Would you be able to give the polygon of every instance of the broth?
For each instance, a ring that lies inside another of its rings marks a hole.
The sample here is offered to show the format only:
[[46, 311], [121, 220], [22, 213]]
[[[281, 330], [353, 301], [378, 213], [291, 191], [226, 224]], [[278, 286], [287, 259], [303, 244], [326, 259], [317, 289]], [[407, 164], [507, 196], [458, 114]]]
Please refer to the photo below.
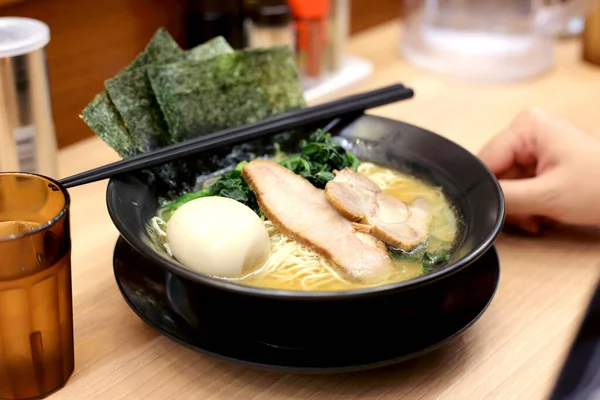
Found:
[[[415, 249], [408, 253], [398, 250], [392, 252], [394, 263], [397, 269], [391, 276], [375, 285], [366, 285], [354, 281], [320, 255], [308, 248], [288, 238], [276, 229], [270, 221], [264, 220], [265, 226], [268, 230], [271, 244], [271, 256], [261, 268], [241, 278], [227, 279], [248, 286], [281, 290], [306, 291], [336, 291], [349, 290], [400, 282], [415, 278], [427, 272], [423, 262], [423, 257], [428, 257], [432, 254], [449, 254], [454, 244], [459, 228], [459, 219], [455, 211], [441, 189], [415, 177], [370, 163], [366, 162], [359, 165], [358, 172], [372, 180], [385, 192], [408, 204], [419, 198], [423, 198], [429, 202], [432, 216], [428, 239]], [[160, 233], [151, 235], [160, 239], [169, 253], [168, 242], [160, 221], [153, 221], [154, 230]]]

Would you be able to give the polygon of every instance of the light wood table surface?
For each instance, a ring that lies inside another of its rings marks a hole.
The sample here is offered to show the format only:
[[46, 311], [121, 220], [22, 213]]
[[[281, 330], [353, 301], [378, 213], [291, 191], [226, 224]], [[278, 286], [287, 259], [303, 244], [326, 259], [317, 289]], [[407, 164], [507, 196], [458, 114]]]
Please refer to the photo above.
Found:
[[[502, 268], [499, 289], [490, 307], [481, 319], [463, 335], [439, 350], [407, 363], [375, 371], [332, 376], [305, 376], [263, 372], [219, 361], [193, 352], [161, 336], [142, 322], [124, 302], [113, 279], [112, 254], [118, 234], [107, 214], [105, 203], [106, 181], [70, 190], [72, 197], [73, 278], [76, 370], [70, 381], [51, 399], [122, 399], [382, 399], [544, 399], [551, 389], [600, 274], [600, 236], [592, 231], [562, 229], [539, 239], [502, 235], [497, 244]], [[352, 53], [370, 58], [375, 64], [375, 74], [360, 90], [400, 81], [416, 90], [415, 99], [373, 110], [374, 114], [395, 118], [430, 129], [475, 152], [521, 110], [533, 104], [564, 114], [585, 129], [600, 133], [600, 69], [580, 63], [578, 41], [559, 42], [555, 67], [543, 76], [523, 82], [499, 86], [468, 84], [437, 77], [411, 67], [398, 54], [399, 30], [397, 24], [387, 24], [352, 39], [349, 46]], [[61, 175], [65, 176], [116, 160], [116, 155], [98, 139], [89, 139], [60, 152]]]

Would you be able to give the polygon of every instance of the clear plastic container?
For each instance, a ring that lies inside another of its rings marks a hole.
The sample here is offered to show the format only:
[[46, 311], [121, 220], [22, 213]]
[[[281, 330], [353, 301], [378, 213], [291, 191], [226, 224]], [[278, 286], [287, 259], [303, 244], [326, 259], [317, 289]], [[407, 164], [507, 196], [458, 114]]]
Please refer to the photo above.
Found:
[[469, 80], [493, 82], [504, 82], [525, 79], [539, 74], [547, 70], [554, 62], [554, 37], [538, 22], [542, 4], [533, 0], [405, 0], [405, 27], [401, 42], [401, 52], [408, 61], [417, 66], [424, 69]]

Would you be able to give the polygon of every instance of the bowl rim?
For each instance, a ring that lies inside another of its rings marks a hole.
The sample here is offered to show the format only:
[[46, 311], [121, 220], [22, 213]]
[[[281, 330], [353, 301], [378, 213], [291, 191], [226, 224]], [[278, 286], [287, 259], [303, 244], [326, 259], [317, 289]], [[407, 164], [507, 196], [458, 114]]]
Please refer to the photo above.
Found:
[[395, 292], [413, 289], [433, 282], [451, 275], [474, 262], [492, 247], [500, 233], [506, 216], [505, 200], [500, 183], [488, 167], [476, 156], [457, 143], [426, 129], [398, 120], [365, 114], [366, 117], [398, 122], [404, 125], [423, 130], [454, 146], [460, 147], [472, 156], [475, 161], [480, 165], [494, 183], [498, 197], [499, 205], [496, 214], [496, 223], [490, 233], [469, 253], [457, 261], [438, 270], [409, 280], [372, 287], [339, 291], [297, 291], [273, 289], [242, 285], [234, 281], [215, 278], [190, 271], [178, 263], [170, 260], [160, 255], [139, 238], [135, 231], [118, 217], [116, 200], [115, 183], [130, 178], [144, 184], [131, 174], [110, 179], [107, 187], [106, 200], [109, 215], [120, 234], [135, 250], [139, 252], [150, 261], [184, 279], [200, 284], [223, 290], [245, 295], [292, 300], [344, 300], [371, 296], [387, 292]]

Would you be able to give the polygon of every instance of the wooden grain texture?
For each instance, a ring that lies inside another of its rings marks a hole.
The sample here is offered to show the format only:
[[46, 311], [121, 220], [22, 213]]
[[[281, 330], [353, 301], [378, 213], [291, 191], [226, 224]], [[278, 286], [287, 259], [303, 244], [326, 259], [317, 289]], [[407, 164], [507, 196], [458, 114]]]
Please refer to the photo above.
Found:
[[57, 140], [59, 148], [92, 136], [92, 132], [79, 117], [80, 113], [96, 94], [104, 89], [103, 82], [114, 75], [136, 57], [143, 49], [155, 31], [160, 26], [165, 26], [177, 40], [182, 41], [184, 32], [182, 23], [183, 19], [184, 2], [164, 0], [113, 0], [91, 1], [67, 0], [27, 0], [14, 4], [0, 7], [0, 16], [18, 16], [38, 19], [48, 24], [51, 32], [51, 40], [47, 48], [48, 67]]
[[[557, 230], [540, 239], [502, 235], [497, 244], [502, 266], [501, 280], [496, 297], [483, 317], [462, 336], [435, 352], [404, 364], [370, 372], [328, 376], [307, 376], [262, 372], [222, 362], [193, 352], [159, 335], [137, 318], [121, 298], [114, 280], [111, 263], [113, 248], [118, 235], [107, 214], [104, 198], [106, 183], [100, 182], [70, 190], [72, 197], [73, 272], [76, 370], [68, 384], [50, 399], [201, 399], [205, 400], [344, 399], [396, 400], [401, 399], [528, 399], [545, 399], [553, 384], [600, 274], [600, 235], [593, 230], [571, 229]], [[584, 128], [599, 133], [598, 94], [600, 90], [600, 70], [580, 63], [578, 43], [569, 41], [559, 43], [557, 64], [549, 73], [526, 82], [500, 86], [467, 84], [433, 76], [407, 65], [396, 52], [400, 32], [395, 23], [363, 33], [351, 41], [350, 50], [375, 61], [375, 75], [360, 90], [400, 81], [416, 89], [416, 96], [413, 100], [379, 108], [372, 113], [406, 121], [431, 129], [475, 152], [494, 134], [505, 126], [523, 108], [537, 104], [563, 114]], [[64, 177], [117, 159], [116, 155], [97, 139], [89, 139], [63, 150], [60, 155], [61, 172]]]

